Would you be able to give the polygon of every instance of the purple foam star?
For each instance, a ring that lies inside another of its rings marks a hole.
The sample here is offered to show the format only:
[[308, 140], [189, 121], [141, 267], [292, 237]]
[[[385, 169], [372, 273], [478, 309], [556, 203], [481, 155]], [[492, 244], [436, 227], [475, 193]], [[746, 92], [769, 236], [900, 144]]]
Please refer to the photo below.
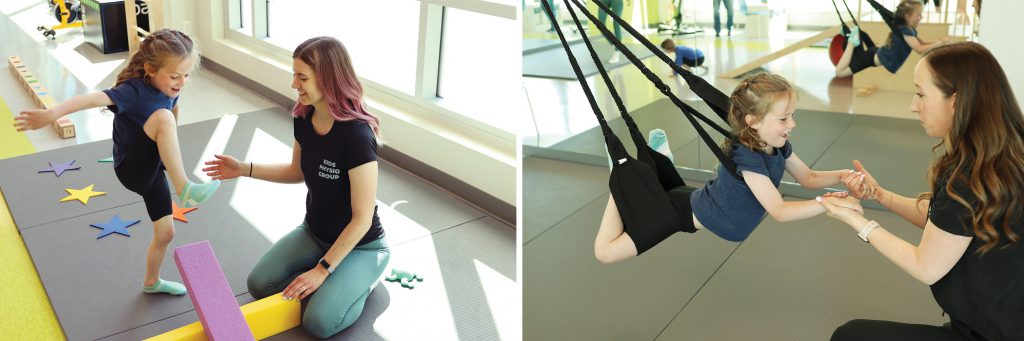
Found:
[[61, 176], [64, 171], [71, 170], [76, 170], [80, 169], [80, 166], [72, 166], [76, 160], [71, 160], [70, 162], [64, 163], [55, 164], [54, 160], [49, 162], [50, 167], [45, 169], [39, 170], [38, 173], [51, 172], [55, 173], [57, 177]]
[[99, 235], [97, 235], [97, 240], [113, 233], [118, 233], [130, 237], [130, 235], [127, 229], [128, 227], [140, 222], [140, 220], [128, 221], [121, 220], [121, 219], [118, 215], [114, 215], [108, 222], [92, 224], [89, 226], [102, 229]]

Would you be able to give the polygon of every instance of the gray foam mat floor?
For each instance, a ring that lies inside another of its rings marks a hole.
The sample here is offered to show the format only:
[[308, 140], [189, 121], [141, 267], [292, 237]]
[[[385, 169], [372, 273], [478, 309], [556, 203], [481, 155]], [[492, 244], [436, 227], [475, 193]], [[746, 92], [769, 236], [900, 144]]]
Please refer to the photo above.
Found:
[[[330, 338], [332, 340], [403, 340], [423, 338], [433, 340], [521, 340], [519, 296], [515, 288], [515, 245], [506, 241], [515, 239], [515, 230], [488, 216], [392, 248], [391, 264], [396, 267], [415, 269], [426, 278], [413, 289], [403, 288], [395, 283], [381, 282], [369, 297], [363, 314], [355, 325]], [[268, 340], [307, 340], [313, 338], [300, 327], [270, 338]], [[426, 307], [435, 307], [425, 312]]]
[[[192, 301], [186, 296], [148, 295], [141, 293], [142, 280], [145, 272], [146, 251], [153, 234], [152, 224], [147, 217], [144, 203], [135, 203], [22, 230], [23, 238], [66, 336], [73, 340], [95, 340], [193, 310]], [[200, 208], [187, 214], [190, 223], [175, 222], [175, 237], [162, 263], [161, 272], [162, 278], [180, 282], [181, 278], [173, 261], [173, 248], [196, 241], [209, 240], [234, 294], [239, 295], [247, 292], [246, 277], [270, 242], [244, 223], [244, 219], [234, 210], [218, 208], [227, 205], [228, 196], [216, 196]], [[143, 220], [128, 228], [132, 237], [114, 234], [96, 240], [99, 230], [88, 225], [105, 222], [113, 215], [119, 215], [124, 220]], [[237, 182], [233, 181], [224, 184], [221, 190], [231, 191]]]
[[[857, 237], [855, 231], [845, 224], [823, 216], [793, 223], [780, 223], [767, 218], [726, 262], [701, 291], [664, 330], [657, 340], [827, 340], [836, 328], [853, 319], [875, 319], [935, 325], [947, 322], [926, 284], [918, 282]], [[893, 213], [869, 210], [865, 214], [909, 242], [917, 244], [922, 232]]]
[[607, 195], [609, 170], [607, 168], [526, 156], [523, 160], [523, 169], [530, 169], [530, 176], [523, 178], [522, 190], [523, 196], [523, 237], [522, 241], [524, 245], [575, 211], [567, 208], [563, 203], [578, 203], [577, 209], [586, 203]]
[[[523, 67], [523, 76], [565, 79], [575, 80], [576, 76], [567, 58], [564, 48], [541, 49], [536, 52], [524, 54], [522, 63]], [[607, 63], [615, 49], [606, 39], [593, 39], [592, 43], [606, 70], [610, 70], [625, 65], [633, 65], [625, 56], [620, 56], [620, 61], [616, 63]], [[571, 50], [578, 61], [582, 72], [586, 76], [597, 74], [598, 70], [587, 49], [586, 45], [581, 41], [577, 43], [571, 43]], [[628, 44], [624, 45], [641, 60], [655, 54], [641, 44]]]
[[[95, 161], [110, 155], [109, 139], [0, 161], [0, 187], [10, 208], [66, 336], [73, 340], [141, 340], [198, 320], [189, 298], [141, 294], [145, 254], [153, 231], [140, 196], [124, 189], [117, 181], [110, 164]], [[519, 299], [513, 305], [506, 297], [518, 295], [515, 280], [515, 231], [442, 190], [381, 159], [378, 195], [379, 213], [392, 249], [391, 265], [425, 274], [429, 280], [413, 291], [383, 281], [371, 296], [364, 314], [348, 334], [361, 339], [377, 332], [387, 339], [417, 336], [505, 338], [518, 339], [519, 317], [505, 312], [519, 310]], [[187, 215], [189, 223], [175, 222], [176, 235], [163, 262], [161, 277], [180, 281], [172, 256], [173, 247], [202, 240], [210, 240], [240, 305], [253, 301], [244, 284], [249, 271], [272, 242], [302, 222], [305, 194], [304, 184], [276, 184], [246, 178], [224, 182], [215, 197]], [[178, 127], [187, 175], [194, 180], [204, 153], [224, 153], [255, 162], [285, 162], [291, 158], [291, 117], [282, 109], [271, 109]], [[109, 194], [92, 198], [87, 205], [57, 202], [64, 194], [63, 187], [91, 181]], [[131, 238], [115, 234], [96, 240], [99, 230], [88, 224], [108, 221], [113, 214], [142, 221], [130, 228]], [[57, 179], [51, 174], [35, 174], [50, 160], [82, 158], [83, 170], [67, 172]], [[301, 328], [284, 333], [282, 337], [310, 338]], [[418, 326], [406, 323], [414, 319], [421, 321]], [[451, 325], [452, 329], [438, 329], [437, 325]], [[497, 313], [480, 314], [488, 309]]]
[[524, 339], [529, 340], [632, 340], [653, 339], [697, 292], [734, 250], [738, 244], [725, 241], [706, 231], [700, 231], [691, 235], [678, 233], [641, 256], [611, 265], [600, 264], [594, 257], [593, 245], [607, 197], [603, 196], [594, 200], [523, 247]]

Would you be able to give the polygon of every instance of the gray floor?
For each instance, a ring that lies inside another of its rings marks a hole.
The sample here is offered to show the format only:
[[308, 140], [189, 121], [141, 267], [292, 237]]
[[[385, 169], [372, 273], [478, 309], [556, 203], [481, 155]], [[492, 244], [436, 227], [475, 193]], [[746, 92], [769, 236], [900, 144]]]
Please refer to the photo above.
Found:
[[[110, 140], [106, 140], [1, 160], [0, 186], [67, 338], [74, 340], [139, 340], [198, 320], [189, 298], [142, 294], [139, 288], [144, 270], [144, 255], [153, 231], [140, 197], [122, 188], [108, 163], [95, 162], [110, 154]], [[440, 189], [382, 160], [378, 204], [392, 251], [391, 267], [414, 270], [428, 279], [412, 291], [383, 281], [369, 297], [364, 313], [356, 324], [333, 339], [406, 339], [419, 336], [431, 339], [516, 339], [519, 334], [519, 315], [509, 316], [503, 312], [517, 310], [519, 299], [515, 284], [515, 229], [468, 205]], [[281, 185], [244, 179], [225, 182], [215, 197], [188, 215], [189, 223], [176, 222], [176, 237], [170, 248], [201, 240], [210, 240], [240, 305], [252, 301], [244, 283], [248, 272], [271, 243], [259, 229], [266, 214], [282, 217], [285, 232], [301, 222], [305, 187], [301, 184]], [[193, 178], [192, 169], [208, 156], [200, 155], [224, 132], [223, 152], [245, 160], [289, 159], [292, 139], [290, 118], [285, 110], [278, 108], [181, 126], [179, 132], [186, 171]], [[132, 237], [113, 235], [97, 240], [98, 230], [88, 224], [106, 221], [116, 213], [124, 219], [142, 219], [129, 229]], [[57, 202], [66, 195], [64, 188], [80, 188], [92, 183], [107, 195], [92, 198], [86, 206], [78, 202]], [[83, 169], [67, 172], [58, 178], [51, 173], [36, 173], [51, 160], [59, 161], [76, 159]], [[172, 280], [181, 279], [169, 255], [162, 264], [162, 277]], [[274, 339], [307, 339], [311, 337], [298, 327]], [[255, 190], [275, 193], [274, 198], [254, 202], [246, 197]]]
[[[564, 48], [540, 48], [531, 53], [523, 53], [523, 76], [566, 79], [576, 80], [576, 77], [567, 58]], [[579, 63], [581, 70], [585, 76], [597, 74], [598, 70], [584, 43], [580, 40], [579, 42], [571, 43], [571, 50]], [[615, 48], [605, 39], [595, 39], [591, 41], [601, 60], [605, 62], [604, 67], [608, 70], [625, 65], [632, 65], [625, 56], [620, 56], [620, 61], [613, 63], [607, 63]], [[625, 44], [626, 47], [642, 60], [654, 54], [641, 44]]]
[[[860, 240], [848, 226], [823, 216], [784, 225], [767, 218], [745, 243], [728, 243], [703, 230], [693, 235], [677, 234], [638, 258], [611, 265], [602, 265], [593, 257], [593, 243], [607, 198], [607, 167], [526, 156], [523, 163], [523, 244], [524, 339], [672, 340], [825, 340], [836, 327], [851, 319], [866, 318], [938, 325], [946, 321], [927, 287], [909, 276]], [[796, 153], [814, 169], [848, 168], [851, 159], [860, 159], [885, 187], [908, 196], [927, 190], [924, 176], [931, 157], [928, 151], [935, 140], [925, 137], [916, 121], [803, 111], [797, 114], [798, 125], [792, 138]], [[693, 160], [698, 148], [692, 128], [673, 126], [679, 119], [659, 114], [667, 109], [663, 103], [635, 114], [642, 128], [648, 123], [668, 130], [677, 165], [709, 167], [716, 162], [703, 145], [701, 159]], [[869, 209], [867, 215], [913, 243], [919, 240], [921, 232], [892, 213]], [[601, 142], [583, 134], [563, 142], [560, 147], [597, 158], [604, 154]], [[789, 196], [785, 200], [803, 200]]]

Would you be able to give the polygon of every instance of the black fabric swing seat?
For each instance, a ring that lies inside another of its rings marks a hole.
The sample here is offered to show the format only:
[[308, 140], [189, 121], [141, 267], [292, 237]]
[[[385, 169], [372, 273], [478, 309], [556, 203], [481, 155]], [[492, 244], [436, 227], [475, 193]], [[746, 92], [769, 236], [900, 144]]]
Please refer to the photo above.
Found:
[[[567, 56], [600, 125], [612, 161], [612, 169], [609, 179], [609, 188], [624, 225], [624, 230], [633, 240], [638, 252], [642, 253], [677, 231], [695, 232], [689, 198], [695, 188], [687, 186], [668, 157], [653, 150], [648, 146], [634, 120], [629, 114], [588, 37], [583, 36], [583, 40], [627, 127], [631, 138], [637, 148], [637, 158], [631, 157], [619, 138], [613, 133], [604, 116], [587, 81], [560, 28], [556, 27], [556, 32], [566, 52]], [[679, 108], [729, 173], [741, 181], [734, 164], [721, 150], [697, 121], [699, 119], [726, 136], [734, 137], [730, 130], [721, 127], [680, 100], [662, 80], [652, 72], [629, 50], [622, 48], [622, 44], [604, 25], [597, 25], [608, 41], [614, 45], [664, 94]], [[594, 2], [628, 32], [683, 77], [693, 91], [723, 119], [727, 118], [729, 98], [704, 80], [677, 65], [661, 51], [601, 2]], [[600, 22], [577, 0], [564, 0], [579, 30], [584, 31], [574, 9], [573, 4], [592, 22]], [[553, 18], [552, 10], [547, 2], [541, 3], [549, 18]]]

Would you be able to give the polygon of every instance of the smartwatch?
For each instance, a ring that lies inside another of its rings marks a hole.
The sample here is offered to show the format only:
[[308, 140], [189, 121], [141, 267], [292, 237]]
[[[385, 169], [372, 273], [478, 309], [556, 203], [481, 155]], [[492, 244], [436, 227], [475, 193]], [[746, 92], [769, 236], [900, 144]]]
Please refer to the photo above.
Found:
[[877, 228], [881, 225], [880, 224], [873, 220], [871, 221], [870, 221], [859, 231], [858, 236], [864, 241], [869, 243], [868, 239], [868, 235], [876, 228]]
[[321, 258], [318, 264], [324, 268], [329, 274], [332, 274], [334, 270], [334, 268], [323, 258]]

